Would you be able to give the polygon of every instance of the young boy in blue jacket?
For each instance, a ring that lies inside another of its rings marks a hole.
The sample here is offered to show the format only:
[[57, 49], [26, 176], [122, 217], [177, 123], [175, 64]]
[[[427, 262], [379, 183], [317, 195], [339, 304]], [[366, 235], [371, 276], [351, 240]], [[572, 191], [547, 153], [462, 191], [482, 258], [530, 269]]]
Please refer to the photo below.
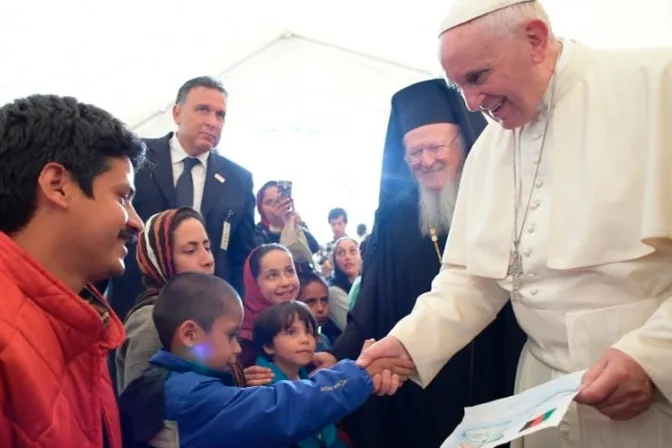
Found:
[[341, 361], [331, 369], [320, 370], [309, 379], [298, 381], [280, 381], [269, 387], [236, 388], [229, 368], [241, 350], [237, 337], [243, 314], [241, 300], [233, 288], [222, 279], [202, 273], [184, 273], [175, 277], [164, 286], [155, 304], [153, 318], [163, 348], [150, 359], [150, 367], [126, 388], [120, 399], [126, 447], [149, 446], [159, 448], [177, 446], [184, 448], [194, 447], [265, 448], [290, 446], [354, 411], [374, 392], [372, 377], [386, 370], [393, 371], [403, 378], [409, 377], [412, 366], [409, 360], [385, 358], [363, 370], [350, 360]]

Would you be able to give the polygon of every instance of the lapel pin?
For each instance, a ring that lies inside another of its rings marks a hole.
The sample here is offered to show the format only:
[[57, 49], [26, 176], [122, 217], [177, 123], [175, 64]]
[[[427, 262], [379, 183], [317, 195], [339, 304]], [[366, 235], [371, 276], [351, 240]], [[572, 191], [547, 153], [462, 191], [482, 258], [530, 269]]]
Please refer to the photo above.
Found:
[[225, 179], [218, 173], [217, 172], [214, 176], [217, 181], [221, 183], [224, 183], [225, 181]]

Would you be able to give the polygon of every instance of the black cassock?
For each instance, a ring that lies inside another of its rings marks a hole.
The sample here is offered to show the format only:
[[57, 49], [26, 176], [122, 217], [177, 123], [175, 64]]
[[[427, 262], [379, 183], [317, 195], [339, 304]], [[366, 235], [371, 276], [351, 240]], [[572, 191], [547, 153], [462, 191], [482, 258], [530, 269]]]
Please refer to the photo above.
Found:
[[[510, 395], [513, 391], [516, 368], [525, 337], [515, 321], [511, 307], [507, 305], [496, 320], [477, 337], [474, 342], [454, 356], [425, 390], [409, 380], [393, 397], [373, 397], [359, 410], [345, 420], [344, 425], [358, 448], [434, 448], [439, 446], [463, 419], [463, 408]], [[435, 248], [429, 237], [423, 237], [419, 229], [418, 193], [414, 191], [390, 202], [376, 213], [376, 224], [369, 243], [361, 288], [356, 304], [349, 316], [348, 327], [335, 344], [333, 352], [337, 358], [357, 359], [365, 340], [369, 338], [381, 339], [387, 335], [397, 322], [410, 313], [418, 296], [430, 290], [432, 281], [439, 271], [440, 265]], [[439, 247], [442, 253], [447, 237], [443, 234], [439, 239]]]

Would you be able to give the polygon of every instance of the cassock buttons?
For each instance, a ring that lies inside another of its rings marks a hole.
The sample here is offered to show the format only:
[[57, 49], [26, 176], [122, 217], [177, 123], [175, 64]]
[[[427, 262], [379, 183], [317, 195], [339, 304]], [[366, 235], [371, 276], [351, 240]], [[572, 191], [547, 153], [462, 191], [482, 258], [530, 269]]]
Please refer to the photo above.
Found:
[[536, 185], [535, 183], [536, 188], [541, 188], [543, 185], [543, 181], [541, 180], [537, 180]]
[[524, 251], [524, 255], [527, 257], [530, 257], [532, 252], [531, 249], [527, 249]]
[[528, 234], [529, 233], [533, 233], [535, 231], [535, 227], [534, 225], [530, 225], [527, 229]]

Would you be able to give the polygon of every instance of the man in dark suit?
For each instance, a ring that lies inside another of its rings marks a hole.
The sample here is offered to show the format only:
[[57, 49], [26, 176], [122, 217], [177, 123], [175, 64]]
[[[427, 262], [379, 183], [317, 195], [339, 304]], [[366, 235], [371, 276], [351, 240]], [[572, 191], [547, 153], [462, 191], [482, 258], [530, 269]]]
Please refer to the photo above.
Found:
[[[219, 142], [226, 115], [227, 93], [219, 81], [208, 77], [198, 77], [188, 81], [179, 89], [172, 113], [178, 130], [156, 139], [146, 139], [148, 165], [136, 174], [136, 194], [133, 204], [140, 217], [145, 221], [156, 213], [181, 206], [191, 206], [203, 214], [215, 261], [215, 274], [231, 283], [242, 294], [242, 275], [244, 263], [254, 246], [254, 214], [255, 202], [251, 173], [217, 153], [215, 149]], [[138, 295], [144, 290], [135, 258], [135, 248], [133, 244], [126, 259], [127, 268], [124, 276], [112, 280], [108, 293], [109, 301], [113, 308], [123, 319], [134, 303]]]

